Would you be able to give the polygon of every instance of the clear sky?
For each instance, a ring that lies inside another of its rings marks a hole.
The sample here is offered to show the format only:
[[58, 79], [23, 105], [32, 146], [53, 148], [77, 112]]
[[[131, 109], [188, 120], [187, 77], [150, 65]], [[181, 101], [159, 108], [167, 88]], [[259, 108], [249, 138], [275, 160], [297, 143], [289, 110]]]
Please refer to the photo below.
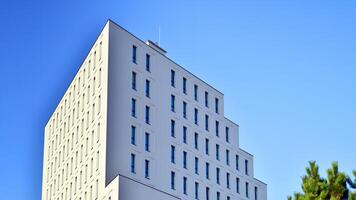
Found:
[[308, 160], [316, 160], [324, 171], [334, 161], [339, 161], [341, 169], [349, 173], [356, 168], [356, 1], [301, 0], [292, 1], [223, 1], [198, 0], [176, 1], [120, 1], [67, 1], [17, 1], [0, 2], [0, 86], [0, 199], [41, 199], [41, 185], [44, 126], [106, 21], [109, 17], [143, 40], [149, 39], [157, 41], [159, 25], [161, 29], [161, 46], [168, 51], [169, 57], [225, 94], [225, 115], [240, 125], [240, 146], [254, 155], [255, 176], [268, 184], [268, 200], [285, 199], [287, 195], [300, 188], [301, 177]]

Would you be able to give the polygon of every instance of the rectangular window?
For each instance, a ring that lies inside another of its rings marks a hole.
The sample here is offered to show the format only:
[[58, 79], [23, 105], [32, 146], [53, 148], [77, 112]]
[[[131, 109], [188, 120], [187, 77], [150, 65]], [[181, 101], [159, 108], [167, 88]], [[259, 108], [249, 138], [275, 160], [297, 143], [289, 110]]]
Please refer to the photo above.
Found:
[[195, 182], [195, 199], [199, 199], [199, 183], [197, 182]]
[[145, 160], [145, 178], [149, 179], [149, 160]]
[[249, 184], [247, 181], [245, 184], [245, 193], [247, 194], [245, 194], [248, 199], [249, 197]]
[[210, 179], [210, 172], [209, 174], [210, 169], [210, 165], [207, 161], [206, 163], [206, 179]]
[[209, 200], [210, 192], [210, 188], [208, 187], [206, 187], [206, 200]]
[[187, 94], [186, 86], [187, 84], [187, 80], [184, 76], [183, 78], [183, 93], [186, 94]]
[[150, 72], [150, 55], [148, 54], [146, 54], [146, 71]]
[[230, 189], [230, 173], [226, 173], [226, 184], [228, 189]]
[[215, 98], [215, 110], [216, 114], [219, 114], [219, 99], [217, 98]]
[[229, 142], [229, 127], [225, 127], [225, 136], [226, 142], [230, 143]]
[[131, 143], [132, 145], [136, 145], [136, 127], [135, 126], [131, 126]]
[[237, 155], [236, 154], [235, 159], [236, 165], [235, 163], [236, 167], [236, 170], [239, 170], [239, 156]]
[[220, 192], [217, 192], [217, 196], [216, 199], [219, 200], [220, 200]]
[[183, 118], [187, 119], [187, 103], [183, 101]]
[[171, 111], [174, 112], [175, 112], [175, 96], [173, 95], [171, 95]]
[[220, 160], [219, 155], [219, 147], [220, 147], [217, 143], [216, 146], [216, 160]]
[[135, 154], [131, 154], [131, 173], [136, 173], [135, 170]]
[[226, 150], [226, 165], [230, 165], [229, 159], [230, 160], [229, 158], [230, 156], [230, 151], [228, 150]]
[[149, 106], [145, 106], [145, 122], [146, 124], [150, 124], [150, 107]]
[[198, 110], [196, 107], [194, 110], [194, 121], [197, 126], [198, 124]]
[[195, 159], [195, 174], [199, 174], [199, 160], [196, 156]]
[[185, 151], [183, 151], [183, 168], [187, 169], [187, 152]]
[[209, 155], [209, 140], [207, 137], [205, 140], [205, 154], [208, 155]]
[[219, 184], [220, 184], [220, 168], [216, 168], [216, 183]]
[[183, 126], [183, 143], [187, 144], [187, 127]]
[[145, 151], [148, 151], [149, 153], [150, 149], [150, 134], [146, 132], [145, 133]]
[[174, 87], [175, 87], [175, 71], [173, 70], [171, 70], [171, 86]]
[[245, 160], [245, 174], [248, 175], [249, 174], [248, 171], [248, 160]]
[[199, 149], [198, 146], [198, 137], [199, 137], [198, 133], [195, 132], [194, 137], [194, 145], [195, 149], [199, 150], [197, 149]]
[[254, 192], [255, 200], [258, 200], [258, 189], [255, 185], [254, 190]]
[[198, 101], [198, 87], [195, 83], [194, 88], [194, 100], [197, 101]]
[[208, 131], [209, 131], [209, 116], [207, 115], [205, 115], [205, 130]]
[[174, 137], [175, 137], [175, 121], [173, 120], [171, 120], [171, 136]]
[[238, 178], [236, 178], [236, 193], [240, 193], [240, 179]]
[[149, 99], [150, 95], [150, 81], [148, 80], [146, 80], [146, 84], [145, 93], [146, 97], [148, 97]]
[[132, 98], [131, 105], [131, 115], [132, 117], [136, 117], [136, 100]]
[[171, 145], [171, 163], [175, 163], [175, 146]]
[[187, 177], [183, 177], [183, 192], [186, 196], [187, 194]]
[[137, 52], [137, 48], [134, 44], [132, 47], [132, 62], [136, 64], [137, 63], [136, 56]]
[[230, 196], [227, 196], [227, 200], [230, 200], [231, 199]]
[[219, 137], [219, 121], [216, 121], [215, 124], [215, 132], [217, 137]]
[[205, 91], [205, 107], [209, 107], [208, 96], [209, 95], [207, 91]]
[[174, 190], [175, 190], [175, 172], [171, 171], [171, 189]]
[[136, 72], [132, 72], [132, 88], [133, 90], [137, 90], [136, 86], [136, 82], [137, 76]]

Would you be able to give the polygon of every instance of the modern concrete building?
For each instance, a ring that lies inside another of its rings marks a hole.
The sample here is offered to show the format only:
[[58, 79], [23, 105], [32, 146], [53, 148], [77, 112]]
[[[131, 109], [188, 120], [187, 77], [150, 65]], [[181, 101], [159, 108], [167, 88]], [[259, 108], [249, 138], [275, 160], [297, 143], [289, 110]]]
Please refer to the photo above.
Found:
[[254, 178], [253, 156], [239, 147], [239, 126], [224, 116], [224, 95], [220, 92], [167, 57], [164, 50], [150, 41], [144, 42], [113, 22], [108, 21], [47, 124], [45, 128], [42, 200], [172, 200], [178, 199], [221, 200], [249, 199], [267, 200], [267, 189], [266, 184]]

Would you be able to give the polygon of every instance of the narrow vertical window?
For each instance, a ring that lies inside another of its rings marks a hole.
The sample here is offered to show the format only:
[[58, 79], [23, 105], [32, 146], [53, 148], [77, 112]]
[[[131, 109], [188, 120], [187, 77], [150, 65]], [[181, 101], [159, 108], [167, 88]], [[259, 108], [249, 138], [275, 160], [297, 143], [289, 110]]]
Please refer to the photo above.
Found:
[[174, 112], [175, 112], [175, 96], [173, 95], [171, 95], [171, 111]]
[[219, 184], [220, 184], [220, 168], [216, 168], [216, 183]]
[[225, 137], [227, 143], [228, 141], [228, 144], [230, 140], [229, 139], [229, 127], [225, 127]]
[[150, 95], [150, 81], [148, 80], [146, 80], [146, 84], [145, 93], [146, 97], [148, 97], [149, 99]]
[[183, 168], [187, 169], [187, 152], [185, 151], [183, 151]]
[[145, 122], [146, 124], [150, 124], [150, 108], [151, 107], [147, 106], [145, 108]]
[[171, 163], [175, 163], [175, 146], [171, 145], [171, 153], [170, 160], [171, 158]]
[[209, 96], [208, 98], [209, 95], [207, 91], [205, 91], [205, 96], [204, 94], [205, 98], [205, 107], [209, 107], [209, 102], [208, 100]]
[[235, 158], [235, 164], [236, 170], [239, 170], [239, 155], [236, 155]]
[[137, 52], [137, 48], [134, 44], [132, 47], [132, 62], [136, 64], [137, 63], [136, 56]]
[[248, 175], [249, 174], [248, 171], [248, 160], [245, 160], [245, 174]]
[[230, 151], [228, 150], [226, 150], [226, 165], [230, 165], [229, 159], [230, 160], [229, 158], [230, 156]]
[[132, 117], [136, 117], [136, 100], [132, 98], [131, 103], [131, 115]]
[[199, 160], [196, 156], [195, 159], [195, 174], [199, 174]]
[[175, 190], [175, 172], [171, 171], [171, 189], [174, 190]]
[[183, 101], [183, 118], [187, 119], [187, 103]]
[[150, 55], [148, 54], [146, 54], [146, 71], [150, 72]]
[[197, 182], [195, 182], [195, 199], [199, 199], [199, 183]]
[[198, 124], [198, 110], [196, 107], [194, 110], [194, 122], [197, 126]]
[[215, 98], [215, 113], [218, 114], [219, 114], [219, 99], [217, 98]]
[[136, 173], [135, 170], [135, 154], [131, 154], [131, 173]]
[[255, 200], [258, 200], [258, 189], [255, 185], [254, 190], [254, 192]]
[[194, 100], [197, 101], [198, 101], [198, 87], [195, 83], [194, 88]]
[[136, 145], [136, 127], [135, 126], [131, 126], [131, 143], [132, 145]]
[[245, 193], [247, 194], [245, 194], [248, 199], [249, 197], [249, 184], [247, 181], [245, 184]]
[[226, 185], [229, 190], [230, 188], [230, 173], [226, 173]]
[[199, 150], [197, 149], [199, 149], [198, 146], [198, 137], [199, 137], [198, 133], [195, 132], [194, 137], [194, 145], [195, 149]]
[[219, 147], [220, 147], [217, 143], [216, 146], [216, 160], [220, 160], [219, 155]]
[[171, 70], [171, 86], [174, 87], [175, 87], [175, 71], [173, 70]]
[[187, 87], [187, 80], [184, 76], [183, 78], [183, 93], [186, 94], [187, 94], [186, 85]]
[[171, 120], [171, 137], [175, 137], [175, 121], [173, 120]]
[[236, 193], [240, 193], [240, 179], [238, 178], [236, 178]]
[[183, 126], [183, 143], [187, 144], [187, 127]]
[[216, 199], [219, 200], [220, 200], [220, 192], [217, 192], [217, 196]]
[[209, 174], [210, 169], [210, 165], [207, 161], [206, 163], [206, 179], [210, 179], [210, 172]]
[[186, 196], [187, 194], [187, 177], [183, 177], [183, 192]]
[[219, 121], [215, 121], [215, 132], [217, 137], [219, 137]]
[[136, 80], [137, 76], [136, 72], [132, 72], [132, 88], [133, 90], [137, 90], [136, 85]]
[[208, 155], [209, 155], [209, 140], [207, 137], [205, 140], [205, 154]]
[[145, 178], [149, 179], [150, 175], [149, 177], [149, 160], [145, 160]]
[[150, 134], [146, 132], [145, 133], [145, 151], [150, 151]]
[[207, 115], [205, 115], [205, 130], [208, 131], [209, 131], [209, 116]]
[[209, 198], [210, 196], [210, 188], [208, 187], [206, 187], [206, 200], [207, 200], [211, 199]]

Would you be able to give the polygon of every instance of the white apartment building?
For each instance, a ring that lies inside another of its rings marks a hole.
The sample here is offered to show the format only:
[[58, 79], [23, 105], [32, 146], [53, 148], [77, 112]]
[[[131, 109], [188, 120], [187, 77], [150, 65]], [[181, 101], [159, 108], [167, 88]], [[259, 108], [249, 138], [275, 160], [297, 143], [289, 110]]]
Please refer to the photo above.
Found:
[[106, 24], [51, 117], [45, 128], [42, 199], [47, 200], [174, 200], [178, 199], [189, 200], [267, 200], [267, 185], [254, 177], [253, 156], [239, 147], [239, 126], [224, 116], [224, 95], [220, 92], [168, 58], [165, 51], [150, 41], [144, 42], [110, 20]]

